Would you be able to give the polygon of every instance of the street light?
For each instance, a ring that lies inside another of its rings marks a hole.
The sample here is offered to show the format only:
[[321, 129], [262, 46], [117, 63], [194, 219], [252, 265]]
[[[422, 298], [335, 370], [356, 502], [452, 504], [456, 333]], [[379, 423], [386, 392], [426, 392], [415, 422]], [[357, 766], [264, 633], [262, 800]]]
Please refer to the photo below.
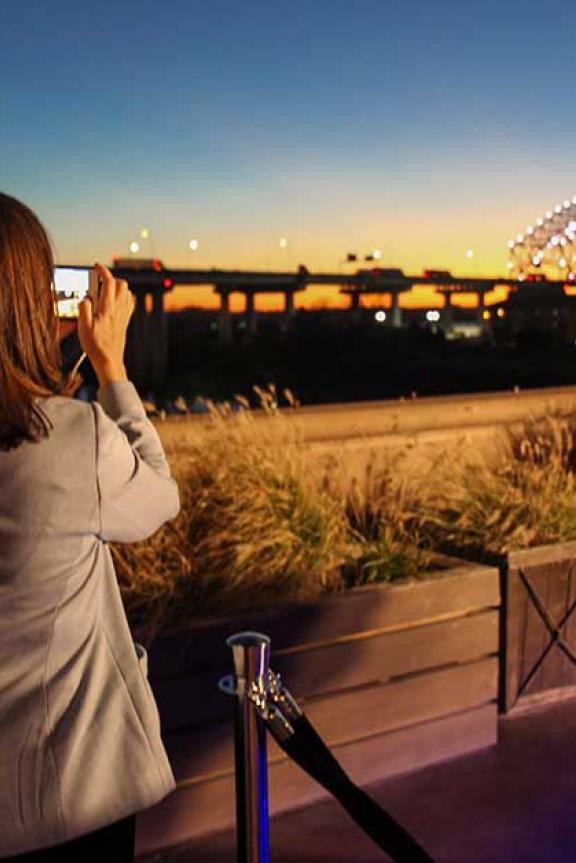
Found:
[[191, 239], [189, 242], [189, 246], [190, 250], [194, 252], [198, 250], [199, 248], [199, 241], [196, 239]]
[[381, 249], [376, 248], [364, 255], [364, 260], [368, 262], [373, 261], [377, 261], [381, 260], [383, 254]]
[[129, 249], [132, 254], [137, 254], [140, 249], [139, 243], [135, 241], [132, 241], [129, 246]]
[[[147, 227], [144, 227], [139, 230], [139, 234], [140, 240], [138, 243], [139, 248], [136, 251], [143, 253], [143, 249], [146, 248], [148, 253], [148, 257], [153, 259], [155, 257], [154, 253], [153, 240], [153, 235], [151, 230]], [[143, 246], [145, 242], [146, 246]]]

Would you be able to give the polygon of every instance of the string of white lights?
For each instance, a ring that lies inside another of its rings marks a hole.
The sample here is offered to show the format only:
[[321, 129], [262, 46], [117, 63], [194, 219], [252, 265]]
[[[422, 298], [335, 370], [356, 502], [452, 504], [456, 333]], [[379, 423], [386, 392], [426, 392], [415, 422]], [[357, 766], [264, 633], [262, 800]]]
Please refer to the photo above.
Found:
[[510, 275], [521, 280], [528, 278], [541, 278], [576, 280], [576, 196], [556, 205], [515, 237], [508, 242], [509, 257], [508, 268]]

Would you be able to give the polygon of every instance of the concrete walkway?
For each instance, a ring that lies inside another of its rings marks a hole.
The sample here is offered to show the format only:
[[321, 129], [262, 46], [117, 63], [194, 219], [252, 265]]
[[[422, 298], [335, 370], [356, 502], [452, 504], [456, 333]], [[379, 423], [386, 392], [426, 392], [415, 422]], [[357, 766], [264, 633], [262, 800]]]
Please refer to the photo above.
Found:
[[[553, 706], [527, 712], [500, 721], [500, 742], [495, 748], [386, 782], [368, 789], [378, 801], [420, 841], [438, 863], [576, 863], [576, 699]], [[335, 802], [328, 800], [307, 808], [277, 816], [271, 823], [271, 862], [276, 863], [375, 863], [389, 859], [364, 836]], [[149, 863], [235, 863], [235, 838], [233, 832], [207, 837], [191, 846], [141, 858]]]

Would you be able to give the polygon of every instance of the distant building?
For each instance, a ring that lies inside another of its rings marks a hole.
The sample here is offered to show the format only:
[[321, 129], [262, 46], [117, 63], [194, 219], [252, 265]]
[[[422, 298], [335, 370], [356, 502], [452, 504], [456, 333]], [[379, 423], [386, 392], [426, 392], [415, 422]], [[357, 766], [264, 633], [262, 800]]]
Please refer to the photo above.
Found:
[[488, 321], [492, 328], [500, 323], [515, 333], [529, 328], [557, 332], [559, 336], [573, 340], [576, 336], [576, 296], [567, 295], [562, 286], [546, 284], [538, 281], [525, 283], [519, 290], [511, 293], [509, 299], [505, 302], [490, 306], [487, 310], [490, 316]]

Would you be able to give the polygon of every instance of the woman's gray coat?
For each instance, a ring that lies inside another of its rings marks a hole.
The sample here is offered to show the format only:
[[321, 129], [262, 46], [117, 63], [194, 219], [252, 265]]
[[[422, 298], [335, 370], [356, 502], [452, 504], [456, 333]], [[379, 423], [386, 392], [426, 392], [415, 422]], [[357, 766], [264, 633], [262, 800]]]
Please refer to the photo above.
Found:
[[161, 741], [158, 712], [146, 678], [145, 655], [138, 658], [123, 609], [107, 541], [133, 542], [147, 537], [179, 512], [179, 496], [156, 431], [147, 418], [136, 391], [130, 382], [114, 382], [99, 390], [97, 404], [56, 396], [37, 401], [53, 426], [48, 438], [0, 454], [0, 858], [67, 841], [152, 805], [174, 789], [174, 778]]

